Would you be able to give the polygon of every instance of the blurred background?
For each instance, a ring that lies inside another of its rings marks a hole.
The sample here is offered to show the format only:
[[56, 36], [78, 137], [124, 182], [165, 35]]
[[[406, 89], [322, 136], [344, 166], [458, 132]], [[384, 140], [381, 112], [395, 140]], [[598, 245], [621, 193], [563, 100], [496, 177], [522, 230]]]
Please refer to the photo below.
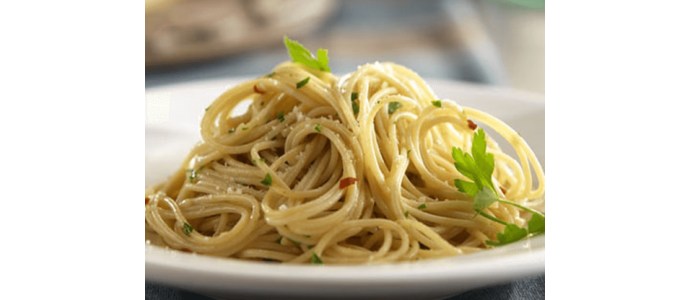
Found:
[[424, 77], [457, 80], [544, 94], [545, 17], [543, 0], [347, 0], [146, 0], [146, 88], [150, 87], [193, 81], [234, 77], [251, 77], [266, 74], [276, 65], [290, 59], [283, 45], [283, 35], [298, 41], [314, 52], [319, 48], [328, 49], [332, 73], [347, 74], [366, 62], [390, 61], [407, 66]]

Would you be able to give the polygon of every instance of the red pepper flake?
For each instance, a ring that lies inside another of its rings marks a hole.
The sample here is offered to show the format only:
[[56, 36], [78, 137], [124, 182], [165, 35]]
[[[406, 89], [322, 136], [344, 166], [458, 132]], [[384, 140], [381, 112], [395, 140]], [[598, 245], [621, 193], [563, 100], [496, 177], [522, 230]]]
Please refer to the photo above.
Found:
[[472, 120], [468, 119], [467, 122], [468, 120], [468, 125], [471, 130], [475, 130], [477, 127], [477, 126]]
[[148, 197], [145, 197], [145, 204], [148, 204], [150, 200]]
[[505, 195], [507, 192], [507, 190], [502, 187], [499, 187], [503, 194]]
[[349, 186], [353, 184], [357, 181], [357, 178], [349, 177], [347, 178], [345, 178], [341, 179], [339, 187], [341, 189], [347, 188]]
[[181, 248], [180, 251], [191, 253], [192, 251], [190, 249], [186, 248]]
[[253, 88], [256, 93], [263, 94], [266, 92], [264, 91], [260, 91], [262, 90], [258, 89], [257, 85], [253, 85], [255, 86]]

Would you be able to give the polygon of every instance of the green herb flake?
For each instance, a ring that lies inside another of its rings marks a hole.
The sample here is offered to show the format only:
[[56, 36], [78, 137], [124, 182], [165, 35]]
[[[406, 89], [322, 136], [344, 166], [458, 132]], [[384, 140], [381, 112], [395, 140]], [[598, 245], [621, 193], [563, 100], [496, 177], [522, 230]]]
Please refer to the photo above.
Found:
[[231, 129], [227, 132], [230, 134], [234, 133], [236, 131], [233, 129]]
[[285, 121], [284, 114], [284, 112], [282, 111], [278, 113], [277, 118], [281, 122]]
[[424, 203], [420, 205], [419, 204], [418, 209], [426, 209], [427, 207], [428, 206]]
[[210, 106], [206, 108], [205, 111], [208, 111], [210, 108]]
[[315, 130], [320, 133], [321, 133], [322, 126], [320, 125], [322, 124], [318, 124], [315, 126]]
[[328, 50], [322, 49], [318, 49], [317, 52], [316, 59], [311, 52], [298, 42], [290, 39], [285, 35], [284, 40], [285, 46], [294, 62], [303, 64], [310, 67], [323, 71], [330, 72], [328, 55]]
[[[356, 116], [358, 114], [360, 110], [360, 107], [355, 97], [355, 100], [353, 100], [351, 101], [353, 112]], [[355, 94], [357, 93], [353, 93], [353, 95]]]
[[260, 183], [266, 186], [269, 186], [269, 188], [272, 184], [272, 176], [271, 178], [270, 173], [267, 173], [263, 180]]
[[390, 115], [394, 113], [397, 110], [402, 107], [402, 105], [401, 103], [396, 101], [397, 102], [390, 102], [388, 106], [388, 114]]
[[324, 263], [320, 257], [314, 252], [312, 252], [311, 259], [311, 263], [316, 265], [320, 265]]
[[282, 242], [282, 238], [284, 237], [280, 236], [277, 240], [276, 238], [276, 243], [281, 244]]
[[309, 82], [310, 78], [311, 77], [308, 77], [300, 81], [296, 84], [296, 88], [298, 89], [303, 87], [304, 86]]
[[308, 245], [307, 247], [308, 249], [312, 249], [315, 245]]
[[351, 92], [351, 101], [353, 101], [357, 100], [358, 96], [358, 93], [357, 92], [353, 92], [352, 94]]
[[185, 235], [189, 236], [194, 230], [194, 229], [191, 225], [184, 221], [183, 228]]
[[409, 216], [409, 211], [407, 210], [404, 212], [404, 215], [407, 219]]
[[442, 104], [440, 100], [435, 100], [437, 101], [433, 101], [431, 102], [432, 104], [433, 105], [440, 108], [442, 107]]
[[290, 238], [287, 238], [288, 240], [297, 245], [301, 245], [301, 242]]
[[271, 72], [271, 73], [264, 75], [268, 78], [270, 78], [275, 75], [275, 72]]
[[249, 129], [249, 127], [242, 127], [242, 130], [245, 131]]

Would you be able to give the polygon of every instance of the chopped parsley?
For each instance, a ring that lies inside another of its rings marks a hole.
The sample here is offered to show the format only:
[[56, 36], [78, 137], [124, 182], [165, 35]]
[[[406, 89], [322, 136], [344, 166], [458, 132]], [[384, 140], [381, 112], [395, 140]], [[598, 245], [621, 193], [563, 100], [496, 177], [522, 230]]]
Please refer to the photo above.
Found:
[[389, 115], [392, 114], [398, 109], [402, 107], [402, 105], [401, 103], [396, 101], [397, 102], [393, 102], [389, 103], [388, 108], [388, 113]]
[[297, 245], [301, 245], [301, 242], [290, 238], [288, 237], [287, 239], [293, 243]]
[[324, 49], [318, 49], [317, 52], [316, 59], [311, 52], [298, 42], [290, 39], [286, 36], [284, 38], [284, 43], [290, 55], [294, 62], [299, 63], [323, 71], [330, 72], [328, 55], [328, 50]]
[[419, 204], [418, 209], [426, 209], [427, 207], [428, 206], [424, 203], [420, 205]]
[[310, 78], [311, 77], [308, 77], [300, 81], [296, 84], [296, 88], [298, 89], [303, 87], [304, 86], [309, 82]]
[[250, 128], [246, 127], [242, 127], [243, 132], [244, 130], [248, 130]]
[[431, 101], [432, 105], [433, 105], [440, 108], [442, 107], [442, 104], [440, 100], [434, 100], [436, 101]]
[[183, 228], [185, 235], [189, 236], [193, 231], [194, 229], [191, 225], [184, 221]]
[[231, 129], [227, 132], [230, 134], [234, 133], [236, 131], [233, 129]]
[[409, 211], [407, 210], [405, 210], [404, 215], [407, 219], [409, 216]]
[[359, 105], [357, 102], [358, 94], [357, 92], [353, 92], [351, 95], [351, 100], [353, 112], [356, 116], [357, 115], [360, 109]]
[[206, 108], [205, 111], [208, 111], [210, 108], [210, 106]]
[[269, 78], [275, 75], [275, 72], [271, 72], [271, 73], [264, 75]]
[[281, 122], [285, 121], [284, 114], [284, 112], [282, 111], [278, 113], [277, 118]]
[[311, 259], [311, 263], [314, 264], [319, 265], [324, 263], [320, 257], [314, 252], [312, 252]]
[[315, 127], [315, 130], [320, 133], [321, 133], [321, 128], [322, 128], [321, 124], [317, 124]]
[[269, 188], [272, 184], [272, 176], [271, 178], [270, 173], [267, 173], [263, 180], [260, 183], [266, 186], [269, 186]]
[[189, 172], [191, 172], [189, 178], [190, 182], [195, 182], [193, 181], [197, 178], [198, 172], [199, 172], [204, 169], [205, 166], [201, 166], [198, 170], [190, 169], [186, 170]]

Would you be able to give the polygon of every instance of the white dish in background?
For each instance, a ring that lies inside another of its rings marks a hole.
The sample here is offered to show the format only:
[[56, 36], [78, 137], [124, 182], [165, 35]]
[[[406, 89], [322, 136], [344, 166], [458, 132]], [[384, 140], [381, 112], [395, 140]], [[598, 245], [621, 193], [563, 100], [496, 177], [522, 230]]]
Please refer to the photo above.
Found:
[[[545, 235], [529, 240], [469, 255], [440, 259], [395, 264], [360, 266], [334, 266], [286, 265], [230, 260], [165, 249], [149, 245], [145, 245], [146, 280], [181, 288], [220, 299], [321, 299], [325, 298], [420, 299], [439, 299], [473, 289], [545, 273]], [[146, 186], [159, 182], [175, 171], [192, 146], [200, 140], [198, 127], [200, 118], [205, 109], [217, 96], [244, 79], [223, 79], [152, 88], [146, 90], [147, 100], [146, 148], [145, 153]], [[545, 104], [543, 96], [446, 80], [427, 80], [439, 98], [455, 100], [462, 105], [485, 111], [501, 119], [515, 129], [527, 140], [540, 161], [544, 165]], [[162, 123], [150, 124], [155, 120]]]

